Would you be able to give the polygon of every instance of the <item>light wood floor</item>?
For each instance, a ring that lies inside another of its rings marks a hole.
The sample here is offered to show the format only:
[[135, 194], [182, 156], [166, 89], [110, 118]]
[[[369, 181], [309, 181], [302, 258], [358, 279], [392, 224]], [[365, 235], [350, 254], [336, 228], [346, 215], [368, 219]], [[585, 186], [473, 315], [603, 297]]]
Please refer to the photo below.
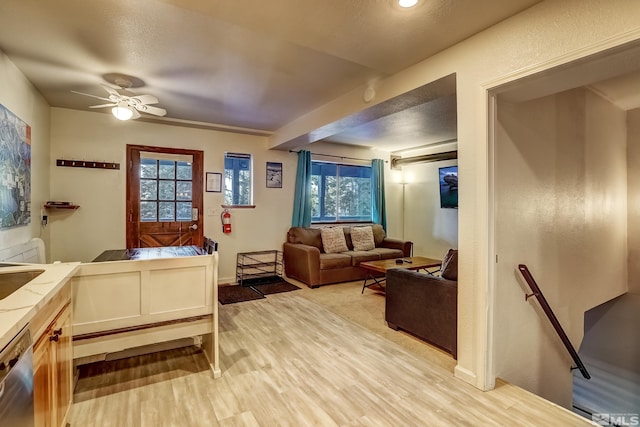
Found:
[[[588, 421], [508, 384], [501, 384], [492, 392], [482, 392], [455, 378], [449, 369], [369, 329], [313, 300], [322, 297], [323, 292], [308, 295], [318, 290], [304, 290], [270, 296], [261, 300], [220, 306], [220, 342], [222, 378], [211, 379], [203, 354], [191, 347], [127, 359], [84, 366], [77, 384], [71, 416], [71, 426], [354, 426], [572, 426], [593, 425]], [[352, 298], [362, 304], [360, 289], [355, 287]]]
[[403, 331], [396, 331], [389, 328], [384, 318], [385, 306], [385, 297], [383, 292], [375, 286], [362, 291], [362, 280], [351, 282], [331, 285], [312, 289], [294, 280], [288, 280], [302, 288], [297, 294], [317, 303], [337, 314], [401, 346], [406, 350], [420, 358], [442, 367], [453, 373], [456, 363], [451, 355], [437, 348], [427, 344], [423, 341]]

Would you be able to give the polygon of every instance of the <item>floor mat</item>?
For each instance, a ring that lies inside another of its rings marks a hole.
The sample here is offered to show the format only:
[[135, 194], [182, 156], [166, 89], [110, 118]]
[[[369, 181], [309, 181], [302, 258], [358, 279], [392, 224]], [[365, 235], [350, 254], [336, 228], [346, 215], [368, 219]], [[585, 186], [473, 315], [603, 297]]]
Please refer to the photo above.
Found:
[[285, 281], [281, 281], [274, 283], [270, 283], [258, 285], [254, 285], [253, 288], [254, 288], [264, 295], [274, 294], [279, 293], [288, 292], [301, 289], [297, 286], [289, 283]]
[[257, 292], [250, 287], [246, 287], [235, 285], [231, 286], [220, 286], [218, 290], [218, 299], [221, 304], [229, 304], [265, 298], [263, 294]]
[[255, 285], [249, 287], [236, 285], [228, 286], [220, 286], [218, 290], [218, 299], [221, 304], [229, 304], [265, 298], [265, 295], [268, 295], [299, 290], [299, 287], [284, 281], [278, 281], [278, 282]]

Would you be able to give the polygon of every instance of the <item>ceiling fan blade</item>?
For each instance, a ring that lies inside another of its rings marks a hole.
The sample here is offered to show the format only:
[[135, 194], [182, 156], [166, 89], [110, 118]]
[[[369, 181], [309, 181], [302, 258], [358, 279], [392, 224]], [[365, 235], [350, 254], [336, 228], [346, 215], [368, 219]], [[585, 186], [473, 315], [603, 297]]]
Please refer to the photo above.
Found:
[[137, 110], [136, 112], [136, 109], [133, 109], [131, 110], [133, 114], [131, 118], [132, 119], [136, 119], [142, 116], [140, 114]]
[[134, 106], [136, 110], [150, 114], [159, 116], [163, 116], [166, 115], [166, 110], [162, 108], [150, 106], [142, 104], [140, 105], [136, 105]]
[[78, 94], [95, 98], [105, 101], [107, 101], [111, 102], [111, 100], [110, 99], [94, 95], [80, 92], [72, 90], [71, 92]]
[[104, 85], [101, 86], [109, 93], [109, 95], [117, 97], [121, 97], [121, 95], [114, 89], [108, 86]]
[[141, 104], [155, 104], [159, 102], [157, 98], [155, 96], [146, 94], [147, 95], [139, 95], [130, 97], [128, 98], [134, 101], [134, 102], [138, 102]]
[[99, 105], [89, 106], [89, 108], [99, 108], [112, 107], [118, 105], [114, 103], [109, 103], [111, 104], [103, 104]]

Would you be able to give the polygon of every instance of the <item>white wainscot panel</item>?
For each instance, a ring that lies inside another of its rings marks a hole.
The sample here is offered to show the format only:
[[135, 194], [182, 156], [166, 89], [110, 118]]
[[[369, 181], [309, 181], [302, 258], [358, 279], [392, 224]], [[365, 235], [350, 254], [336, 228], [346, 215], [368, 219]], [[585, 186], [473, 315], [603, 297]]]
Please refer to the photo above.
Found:
[[206, 271], [205, 267], [188, 267], [163, 270], [153, 270], [149, 272], [149, 281], [153, 290], [149, 293], [150, 302], [149, 311], [150, 314], [156, 314], [188, 309], [204, 307], [208, 306]]
[[76, 277], [72, 278], [73, 294], [73, 300], [77, 302], [73, 306], [73, 314], [74, 324], [78, 325], [89, 323], [141, 316], [141, 275], [139, 271], [116, 273]]

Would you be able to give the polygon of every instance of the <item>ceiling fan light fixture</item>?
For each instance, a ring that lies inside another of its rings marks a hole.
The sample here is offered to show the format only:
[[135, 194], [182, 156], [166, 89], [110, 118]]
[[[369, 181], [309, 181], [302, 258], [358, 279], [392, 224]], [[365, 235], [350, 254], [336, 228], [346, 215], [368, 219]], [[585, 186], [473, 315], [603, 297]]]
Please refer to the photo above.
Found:
[[398, 0], [399, 7], [408, 8], [415, 6], [418, 2], [418, 0]]
[[131, 107], [130, 107], [123, 103], [119, 103], [119, 104], [111, 109], [112, 113], [118, 120], [122, 120], [123, 121], [131, 119], [133, 115], [133, 111], [132, 111]]

